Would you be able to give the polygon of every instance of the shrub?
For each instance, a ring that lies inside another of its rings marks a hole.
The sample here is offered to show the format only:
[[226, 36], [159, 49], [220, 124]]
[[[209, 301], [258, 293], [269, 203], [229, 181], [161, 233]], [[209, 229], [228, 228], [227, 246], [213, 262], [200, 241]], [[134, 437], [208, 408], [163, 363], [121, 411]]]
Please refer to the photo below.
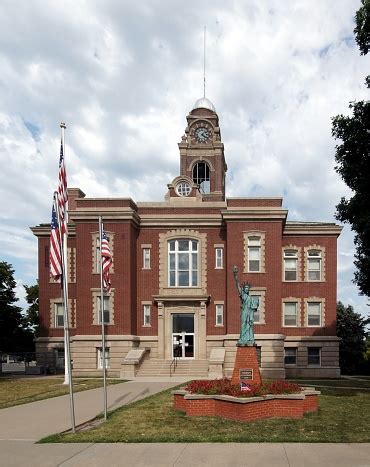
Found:
[[195, 380], [189, 383], [185, 388], [185, 390], [193, 394], [216, 395], [228, 395], [236, 397], [246, 397], [263, 396], [267, 394], [288, 394], [301, 392], [302, 388], [297, 384], [285, 381], [279, 380], [269, 382], [265, 382], [260, 385], [255, 383], [247, 383], [247, 390], [241, 390], [240, 384], [233, 384], [230, 379], [226, 378], [221, 379], [211, 380]]

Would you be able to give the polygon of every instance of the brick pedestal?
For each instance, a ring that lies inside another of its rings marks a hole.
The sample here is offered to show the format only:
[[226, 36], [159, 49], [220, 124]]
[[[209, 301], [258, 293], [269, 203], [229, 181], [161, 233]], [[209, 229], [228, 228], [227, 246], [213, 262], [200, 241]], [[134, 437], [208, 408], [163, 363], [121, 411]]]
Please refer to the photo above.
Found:
[[231, 380], [233, 384], [240, 384], [241, 382], [259, 384], [261, 383], [261, 378], [258, 364], [256, 346], [238, 346], [232, 378]]

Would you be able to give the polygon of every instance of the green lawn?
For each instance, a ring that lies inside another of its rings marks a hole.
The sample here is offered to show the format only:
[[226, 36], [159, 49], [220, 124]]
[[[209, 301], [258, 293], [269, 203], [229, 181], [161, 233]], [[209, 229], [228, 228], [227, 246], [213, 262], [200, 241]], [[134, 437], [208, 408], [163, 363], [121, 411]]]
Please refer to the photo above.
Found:
[[172, 406], [172, 396], [169, 390], [119, 409], [109, 414], [108, 421], [88, 430], [73, 434], [56, 435], [46, 438], [41, 442], [370, 442], [370, 391], [361, 388], [354, 390], [337, 388], [343, 380], [338, 380], [335, 387], [322, 389], [319, 413], [308, 414], [301, 420], [277, 419], [263, 420], [251, 423], [234, 422], [213, 417], [187, 417], [182, 413], [175, 411]]
[[[69, 385], [63, 385], [64, 377], [54, 377], [50, 378], [46, 377], [34, 378], [16, 378], [0, 377], [0, 409], [44, 399], [64, 395], [69, 393]], [[85, 378], [73, 378], [74, 388], [74, 392], [97, 388], [103, 385], [102, 379], [95, 378], [91, 379]], [[124, 382], [121, 380], [112, 380], [108, 379], [108, 384], [114, 384]]]

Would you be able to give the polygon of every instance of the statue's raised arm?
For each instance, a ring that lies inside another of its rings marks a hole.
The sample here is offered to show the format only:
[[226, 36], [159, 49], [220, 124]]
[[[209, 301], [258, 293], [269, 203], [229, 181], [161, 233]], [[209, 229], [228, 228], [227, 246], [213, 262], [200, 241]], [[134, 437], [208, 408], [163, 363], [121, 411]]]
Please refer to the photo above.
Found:
[[233, 268], [233, 273], [235, 282], [239, 295], [241, 294], [241, 289], [240, 284], [238, 280], [237, 273], [238, 275], [238, 270], [236, 265], [234, 265]]

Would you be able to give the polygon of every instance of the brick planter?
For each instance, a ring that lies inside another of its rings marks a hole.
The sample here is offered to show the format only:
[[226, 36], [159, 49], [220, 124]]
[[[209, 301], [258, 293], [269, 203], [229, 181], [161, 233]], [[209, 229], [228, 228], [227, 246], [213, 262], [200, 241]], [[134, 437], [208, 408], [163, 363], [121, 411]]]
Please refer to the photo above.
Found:
[[216, 416], [232, 420], [243, 421], [252, 421], [256, 420], [276, 417], [293, 418], [302, 418], [305, 413], [318, 411], [319, 392], [311, 389], [307, 389], [298, 394], [278, 395], [267, 395], [263, 397], [251, 397], [241, 398], [224, 395], [206, 395], [192, 394], [184, 390], [178, 390], [172, 391], [174, 398], [174, 409], [185, 412], [187, 416]]

